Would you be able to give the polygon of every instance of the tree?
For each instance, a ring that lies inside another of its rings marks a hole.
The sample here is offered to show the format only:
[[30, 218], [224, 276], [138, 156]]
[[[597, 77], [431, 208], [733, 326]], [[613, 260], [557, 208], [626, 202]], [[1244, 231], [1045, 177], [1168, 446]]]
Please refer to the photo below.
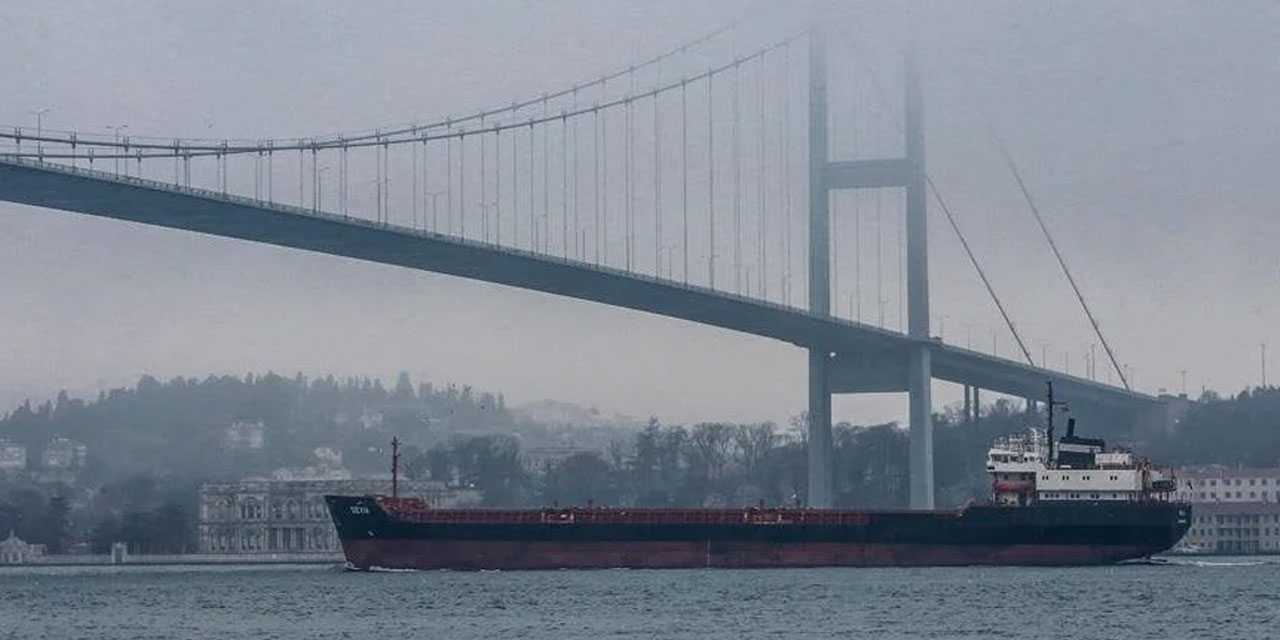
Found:
[[520, 463], [518, 442], [509, 436], [490, 435], [456, 440], [452, 447], [454, 464], [463, 485], [474, 487], [482, 491], [485, 504], [493, 506], [511, 506], [519, 503], [527, 484], [527, 478]]
[[398, 375], [396, 384], [391, 398], [400, 402], [412, 401], [415, 397], [413, 386], [407, 373], [402, 371]]
[[776, 446], [777, 438], [773, 423], [764, 423], [736, 425], [733, 430], [734, 443], [741, 456], [744, 472], [749, 477], [754, 477], [768, 452]]
[[694, 426], [690, 439], [693, 445], [698, 469], [709, 480], [716, 480], [722, 476], [733, 441], [733, 430], [730, 425], [723, 423], [701, 423]]
[[608, 463], [595, 453], [577, 453], [556, 464], [551, 465], [544, 473], [542, 491], [542, 499], [545, 504], [555, 502], [567, 505], [585, 505], [591, 502], [600, 505], [618, 504], [619, 493], [615, 471]]
[[48, 505], [43, 515], [43, 521], [39, 538], [35, 540], [46, 545], [50, 553], [62, 553], [65, 549], [69, 535], [70, 521], [69, 517], [70, 507], [67, 499], [62, 493], [57, 493], [49, 498]]

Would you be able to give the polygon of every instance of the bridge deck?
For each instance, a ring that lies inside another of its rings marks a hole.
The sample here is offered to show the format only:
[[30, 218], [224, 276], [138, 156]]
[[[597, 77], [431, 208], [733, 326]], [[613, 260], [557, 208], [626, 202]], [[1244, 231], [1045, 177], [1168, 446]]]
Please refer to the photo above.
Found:
[[[856, 359], [862, 354], [888, 354], [908, 347], [914, 340], [896, 332], [765, 301], [597, 265], [392, 225], [112, 174], [24, 160], [0, 159], [0, 200], [318, 252], [463, 277], [603, 303], [777, 339], [803, 347], [818, 347]], [[1136, 407], [1157, 402], [1154, 397], [934, 341], [932, 351], [934, 377], [1017, 396], [1037, 398], [1043, 394], [1045, 380], [1053, 380], [1061, 398], [1102, 404]]]

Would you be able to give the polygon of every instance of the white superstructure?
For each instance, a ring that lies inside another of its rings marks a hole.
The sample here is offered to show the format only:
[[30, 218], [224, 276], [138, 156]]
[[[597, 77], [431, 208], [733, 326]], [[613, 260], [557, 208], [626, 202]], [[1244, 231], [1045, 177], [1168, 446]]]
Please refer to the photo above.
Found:
[[1172, 479], [1145, 460], [1125, 451], [1106, 451], [1102, 440], [1075, 437], [1071, 424], [1067, 436], [1052, 444], [1044, 431], [1032, 428], [1023, 433], [999, 438], [988, 451], [987, 470], [992, 480], [992, 500], [997, 504], [1020, 506], [1041, 502], [1076, 501], [1143, 501], [1173, 491], [1175, 484]]

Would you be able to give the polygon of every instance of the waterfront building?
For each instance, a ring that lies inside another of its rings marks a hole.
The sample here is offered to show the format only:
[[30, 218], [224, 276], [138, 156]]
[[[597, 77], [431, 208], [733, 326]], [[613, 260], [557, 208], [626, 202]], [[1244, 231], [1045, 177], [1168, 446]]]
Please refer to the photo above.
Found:
[[1179, 469], [1176, 473], [1179, 487], [1176, 498], [1193, 504], [1191, 527], [1179, 544], [1179, 548], [1220, 553], [1280, 553], [1280, 468], [1235, 469], [1215, 465]]
[[1179, 485], [1178, 498], [1194, 504], [1243, 503], [1280, 503], [1280, 468], [1233, 469], [1217, 465], [1198, 467], [1190, 467], [1176, 470]]
[[35, 557], [43, 555], [44, 546], [27, 543], [16, 536], [14, 532], [10, 530], [7, 538], [0, 541], [0, 565], [17, 565], [30, 563]]
[[[247, 479], [240, 482], [202, 485], [199, 496], [198, 531], [199, 552], [215, 554], [309, 554], [338, 552], [340, 548], [324, 499], [329, 494], [361, 495], [366, 494], [388, 494], [391, 490], [391, 479], [294, 479], [285, 475], [286, 479], [266, 478]], [[402, 480], [399, 485], [400, 495], [424, 498], [433, 506], [445, 507], [468, 506], [479, 502], [478, 491], [453, 489], [440, 482], [414, 482]]]
[[1214, 504], [1204, 503], [1193, 506], [1191, 527], [1182, 541], [1184, 548], [1201, 550], [1211, 552], [1248, 554], [1257, 553], [1280, 554], [1280, 505], [1272, 503], [1222, 503]]

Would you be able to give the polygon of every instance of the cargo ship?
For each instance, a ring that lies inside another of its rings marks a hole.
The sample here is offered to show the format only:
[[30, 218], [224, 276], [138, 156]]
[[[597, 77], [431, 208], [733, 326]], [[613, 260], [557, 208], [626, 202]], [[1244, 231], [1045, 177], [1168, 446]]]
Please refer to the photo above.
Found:
[[741, 508], [650, 508], [587, 506], [526, 509], [437, 509], [421, 499], [396, 495], [397, 455], [393, 453], [393, 493], [388, 496], [325, 496], [350, 569], [385, 569], [517, 570], [587, 568], [741, 568], [845, 566], [1096, 565], [1141, 558], [1167, 550], [1180, 540], [1191, 522], [1190, 505], [1170, 500], [1176, 485], [1173, 478], [1129, 451], [1108, 450], [1102, 440], [1075, 436], [1073, 420], [1068, 422], [1067, 435], [1054, 442], [1051, 417], [1048, 431], [1033, 429], [997, 440], [988, 452], [986, 469], [991, 480], [990, 501], [946, 510], [865, 510], [754, 506]]

